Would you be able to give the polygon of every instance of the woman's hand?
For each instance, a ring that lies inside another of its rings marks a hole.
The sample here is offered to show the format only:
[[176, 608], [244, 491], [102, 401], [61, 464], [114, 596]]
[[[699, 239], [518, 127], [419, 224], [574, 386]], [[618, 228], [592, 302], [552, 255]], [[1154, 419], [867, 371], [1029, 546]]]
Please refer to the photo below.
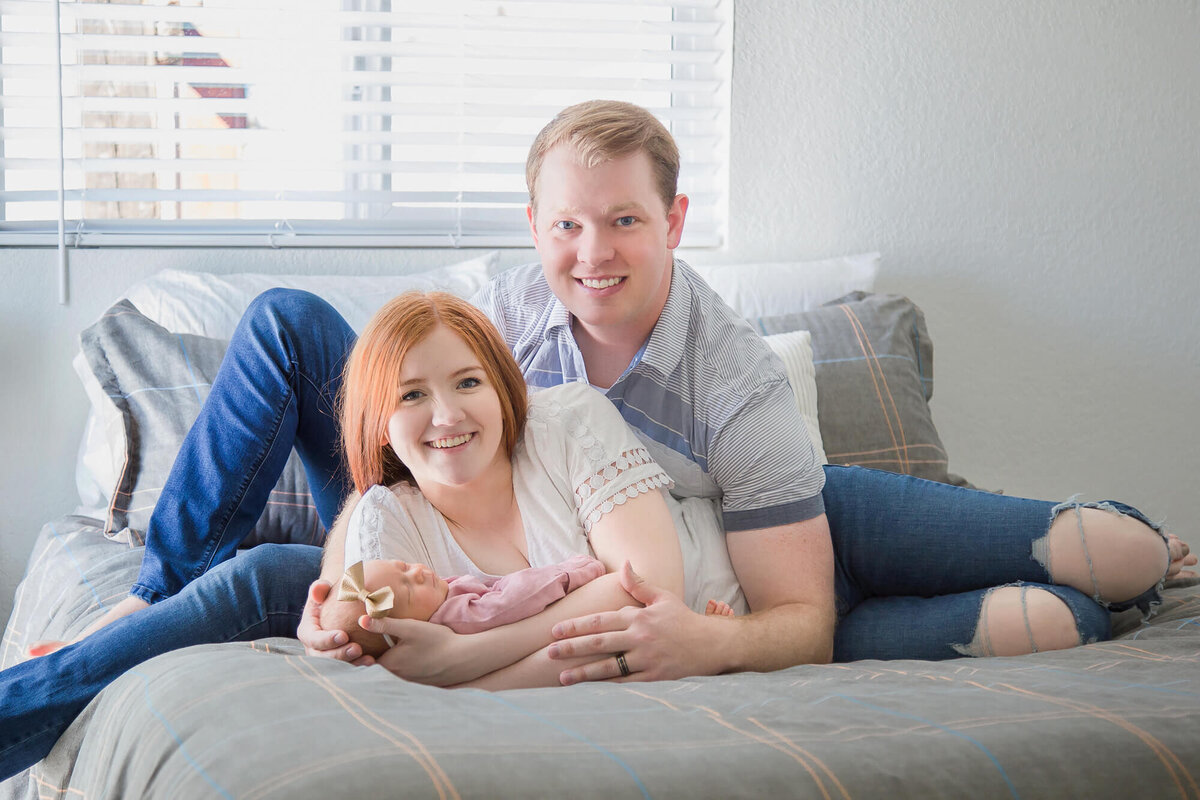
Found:
[[368, 656], [364, 656], [359, 645], [349, 642], [348, 634], [341, 630], [325, 630], [320, 624], [320, 611], [332, 588], [331, 584], [321, 579], [311, 584], [302, 617], [297, 629], [297, 637], [305, 647], [307, 655], [333, 658], [362, 666], [373, 664], [375, 660]]
[[390, 636], [395, 644], [377, 659], [377, 663], [401, 678], [429, 685], [448, 686], [474, 679], [491, 670], [481, 668], [470, 652], [471, 635], [458, 634], [446, 626], [419, 620], [389, 618], [373, 619], [365, 615], [358, 621], [365, 630]]
[[[633, 572], [626, 561], [619, 573], [621, 586], [634, 598], [644, 604], [644, 608], [631, 607], [574, 618], [555, 625], [552, 633], [558, 641], [549, 647], [548, 653], [551, 659], [568, 659], [593, 655], [597, 660], [565, 670], [560, 675], [560, 682], [565, 685], [586, 681], [613, 679], [621, 681], [662, 680], [716, 672], [716, 666], [701, 663], [700, 658], [708, 649], [704, 644], [711, 640], [709, 625], [727, 623], [727, 619], [696, 614], [673, 593], [652, 585]], [[623, 657], [628, 674], [623, 676], [618, 654]]]

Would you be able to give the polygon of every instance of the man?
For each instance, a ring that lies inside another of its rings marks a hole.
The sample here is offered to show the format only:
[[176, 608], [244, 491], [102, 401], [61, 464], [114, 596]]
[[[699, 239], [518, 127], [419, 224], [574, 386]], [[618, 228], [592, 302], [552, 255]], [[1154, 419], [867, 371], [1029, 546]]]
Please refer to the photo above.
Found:
[[[820, 495], [823, 475], [782, 372], [761, 341], [673, 252], [682, 235], [689, 199], [676, 193], [679, 155], [671, 136], [649, 112], [629, 104], [597, 101], [566, 108], [536, 137], [527, 162], [528, 220], [541, 263], [508, 271], [475, 299], [503, 332], [531, 387], [585, 380], [608, 395], [675, 481], [677, 493], [721, 499], [731, 561], [753, 613], [732, 621], [693, 613], [670, 594], [645, 585], [625, 586], [646, 607], [594, 615], [556, 625], [552, 657], [596, 656], [596, 662], [562, 672], [563, 683], [621, 677], [650, 680], [742, 670], [768, 670], [831, 659], [834, 618], [832, 547]], [[314, 652], [342, 640], [319, 630], [315, 611], [328, 589], [320, 586], [298, 634]], [[357, 653], [334, 650], [340, 658]], [[624, 665], [611, 654], [624, 653]]]

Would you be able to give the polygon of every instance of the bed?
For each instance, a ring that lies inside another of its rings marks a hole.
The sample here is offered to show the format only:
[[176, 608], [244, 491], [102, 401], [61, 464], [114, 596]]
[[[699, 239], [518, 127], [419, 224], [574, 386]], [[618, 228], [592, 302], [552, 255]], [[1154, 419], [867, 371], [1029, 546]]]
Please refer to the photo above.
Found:
[[[441, 690], [401, 681], [379, 667], [361, 668], [307, 657], [294, 639], [192, 647], [147, 661], [113, 683], [90, 704], [42, 763], [0, 785], [2, 798], [385, 796], [456, 798], [509, 796], [652, 797], [1200, 797], [1200, 590], [1193, 579], [1168, 584], [1160, 612], [1148, 622], [1129, 612], [1117, 617], [1114, 641], [1018, 658], [864, 662], [643, 684], [602, 684], [497, 693]], [[330, 299], [358, 327], [390, 295], [406, 288], [442, 288], [468, 296], [497, 269], [494, 254], [420, 275], [362, 278], [161, 273], [134, 287], [82, 336], [75, 366], [92, 403], [77, 470], [81, 508], [48, 522], [38, 535], [0, 647], [0, 667], [18, 663], [32, 640], [72, 636], [123, 596], [138, 571], [145, 522], [164, 473], [200, 404], [241, 309], [256, 292], [275, 284], [311, 289]], [[703, 271], [712, 284], [759, 329], [784, 360], [801, 410], [830, 463], [857, 463], [957, 484], [927, 405], [933, 390], [932, 347], [921, 311], [908, 298], [872, 292], [877, 254], [818, 263], [745, 265]], [[323, 535], [297, 463], [291, 462], [249, 542], [318, 542]]]

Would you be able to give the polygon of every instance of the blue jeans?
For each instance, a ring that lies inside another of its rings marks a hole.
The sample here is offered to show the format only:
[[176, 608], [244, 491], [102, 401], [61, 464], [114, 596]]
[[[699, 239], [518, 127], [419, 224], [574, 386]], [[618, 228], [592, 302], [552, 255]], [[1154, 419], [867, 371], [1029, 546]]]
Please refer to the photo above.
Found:
[[147, 526], [144, 561], [131, 593], [153, 604], [176, 593], [217, 564], [229, 559], [260, 517], [293, 447], [300, 453], [319, 517], [328, 531], [351, 486], [340, 454], [336, 400], [344, 365], [357, 336], [333, 306], [316, 296], [303, 291], [272, 289], [255, 298], [238, 325], [204, 406], [184, 441]]
[[208, 398], [182, 446], [148, 525], [146, 550], [133, 593], [153, 605], [103, 628], [82, 642], [0, 672], [0, 778], [8, 777], [42, 758], [91, 698], [123, 672], [156, 655], [190, 645], [294, 635], [311, 584], [319, 575], [321, 549], [304, 545], [260, 545], [233, 559], [237, 547], [255, 525], [293, 447], [299, 451], [320, 518], [328, 530], [350, 486], [340, 456], [335, 402], [344, 363], [357, 337], [333, 306], [310, 293], [272, 289], [254, 300], [236, 330]]
[[[1061, 598], [1074, 614], [1082, 644], [1111, 638], [1110, 611], [1139, 606], [1144, 613], [1159, 600], [1158, 587], [1152, 587], [1135, 599], [1105, 607], [1075, 588], [1053, 585], [1048, 571], [1034, 556], [1034, 542], [1044, 537], [1057, 513], [1075, 506], [993, 494], [860, 467], [827, 466], [823, 496], [835, 551], [835, 588], [839, 621], [835, 636], [834, 661], [912, 658], [931, 660], [962, 657], [975, 634], [985, 596], [995, 586], [1018, 583], [1036, 586]], [[1142, 513], [1121, 503], [1078, 504], [1109, 507], [1116, 513], [1128, 514], [1157, 529]]]
[[0, 672], [0, 779], [8, 778], [46, 756], [62, 733], [97, 693], [127, 670], [159, 654], [197, 644], [249, 640], [273, 636], [294, 637], [306, 598], [308, 585], [319, 576], [321, 549], [313, 546], [261, 544], [211, 570], [173, 596], [107, 626], [82, 641]]

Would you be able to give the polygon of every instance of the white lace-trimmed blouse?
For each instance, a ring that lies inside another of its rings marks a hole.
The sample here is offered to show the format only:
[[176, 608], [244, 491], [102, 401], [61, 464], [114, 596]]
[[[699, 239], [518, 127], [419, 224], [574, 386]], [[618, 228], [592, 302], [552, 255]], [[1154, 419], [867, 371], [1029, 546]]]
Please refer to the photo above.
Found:
[[[513, 479], [516, 501], [521, 513], [531, 567], [555, 564], [577, 554], [594, 555], [587, 538], [592, 526], [614, 507], [650, 490], [660, 492], [670, 509], [680, 541], [684, 565], [685, 601], [701, 613], [709, 599], [724, 600], [739, 614], [748, 610], [729, 561], [725, 538], [711, 500], [691, 498], [679, 502], [666, 491], [672, 483], [605, 396], [583, 383], [569, 383], [531, 394], [527, 428], [513, 453]], [[366, 492], [352, 513], [347, 534], [363, 544], [364, 557], [394, 558], [425, 563], [442, 576], [470, 574], [494, 578], [477, 567], [455, 541], [443, 517], [412, 484], [401, 483], [391, 487], [375, 486]], [[379, 553], [367, 543], [379, 539]]]

